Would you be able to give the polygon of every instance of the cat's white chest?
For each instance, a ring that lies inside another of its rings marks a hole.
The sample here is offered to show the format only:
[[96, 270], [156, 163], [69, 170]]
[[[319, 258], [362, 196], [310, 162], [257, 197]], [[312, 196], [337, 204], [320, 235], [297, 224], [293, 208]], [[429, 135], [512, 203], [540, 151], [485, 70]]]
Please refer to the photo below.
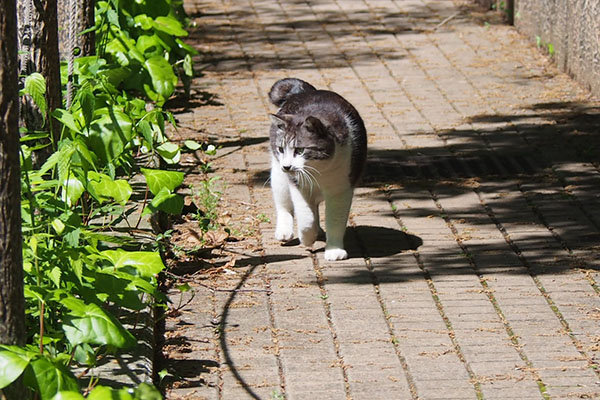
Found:
[[314, 173], [319, 190], [325, 195], [338, 193], [350, 187], [350, 164], [351, 150], [350, 145], [337, 146], [334, 156], [329, 160], [323, 160], [307, 161], [306, 164], [316, 170]]

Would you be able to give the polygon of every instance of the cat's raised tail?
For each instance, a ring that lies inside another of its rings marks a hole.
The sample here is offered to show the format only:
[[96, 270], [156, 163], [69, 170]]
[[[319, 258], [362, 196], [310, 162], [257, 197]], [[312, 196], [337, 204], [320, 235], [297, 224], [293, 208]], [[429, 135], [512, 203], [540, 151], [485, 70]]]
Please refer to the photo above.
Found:
[[275, 106], [281, 107], [290, 96], [292, 95], [310, 91], [314, 91], [317, 89], [310, 84], [302, 80], [295, 78], [285, 78], [276, 82], [272, 87], [269, 93], [269, 99]]

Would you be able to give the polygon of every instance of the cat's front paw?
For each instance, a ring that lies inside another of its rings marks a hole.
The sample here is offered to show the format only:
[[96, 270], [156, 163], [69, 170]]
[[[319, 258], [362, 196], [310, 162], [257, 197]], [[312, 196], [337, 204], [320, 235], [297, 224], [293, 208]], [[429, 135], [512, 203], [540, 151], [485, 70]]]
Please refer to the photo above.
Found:
[[329, 249], [326, 249], [325, 252], [324, 256], [325, 260], [330, 261], [334, 261], [347, 259], [348, 258], [348, 254], [345, 249], [339, 248], [333, 248]]
[[275, 233], [275, 239], [279, 241], [285, 242], [290, 241], [293, 237], [293, 227], [279, 226], [277, 226]]
[[310, 229], [300, 230], [299, 235], [300, 241], [302, 245], [307, 247], [311, 247], [317, 239], [318, 234], [318, 230], [313, 228]]

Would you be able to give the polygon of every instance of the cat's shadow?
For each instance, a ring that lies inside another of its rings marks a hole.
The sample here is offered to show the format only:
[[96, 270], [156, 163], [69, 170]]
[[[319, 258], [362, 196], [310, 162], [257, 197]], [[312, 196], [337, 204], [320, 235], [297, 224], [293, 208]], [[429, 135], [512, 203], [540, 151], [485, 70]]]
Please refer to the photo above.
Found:
[[395, 229], [384, 227], [362, 225], [348, 228], [344, 240], [346, 249], [349, 254], [349, 258], [361, 258], [367, 256], [371, 258], [387, 257], [405, 251], [416, 250], [424, 243], [420, 237]]
[[[375, 258], [386, 257], [406, 251], [411, 250], [416, 250], [424, 243], [420, 237], [395, 229], [385, 227], [361, 225], [347, 228], [344, 239], [344, 244], [345, 248], [348, 252], [349, 258], [361, 258], [366, 257]], [[282, 245], [286, 246], [296, 246], [300, 244], [299, 240], [296, 238]], [[320, 252], [324, 251], [324, 246], [320, 246], [317, 242], [315, 252]], [[320, 235], [318, 241], [325, 241], [324, 235]]]

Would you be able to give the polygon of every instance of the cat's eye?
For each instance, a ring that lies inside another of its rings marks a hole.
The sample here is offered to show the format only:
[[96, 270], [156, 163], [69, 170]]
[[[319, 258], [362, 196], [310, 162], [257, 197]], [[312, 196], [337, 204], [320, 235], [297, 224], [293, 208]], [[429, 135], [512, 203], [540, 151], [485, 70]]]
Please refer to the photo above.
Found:
[[304, 148], [295, 148], [295, 152], [294, 150], [295, 155], [303, 155], [303, 154], [305, 150]]
[[283, 153], [284, 152], [284, 148], [281, 146], [280, 145], [277, 149], [279, 153]]

